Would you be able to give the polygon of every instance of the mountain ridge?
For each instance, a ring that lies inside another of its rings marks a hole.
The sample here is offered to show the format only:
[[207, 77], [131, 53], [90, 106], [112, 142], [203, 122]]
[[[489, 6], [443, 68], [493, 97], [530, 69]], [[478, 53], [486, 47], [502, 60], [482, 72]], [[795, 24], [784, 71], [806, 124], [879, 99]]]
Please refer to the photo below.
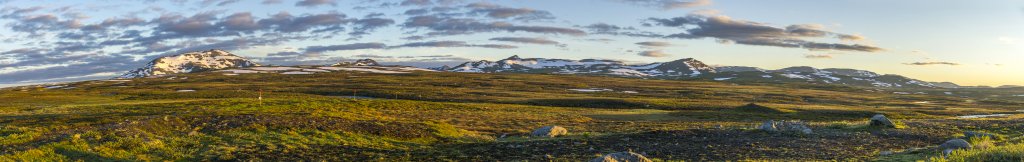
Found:
[[[482, 60], [465, 62], [456, 66], [446, 66], [430, 68], [434, 70], [452, 72], [491, 73], [533, 73], [598, 75], [643, 78], [674, 79], [697, 79], [730, 82], [795, 82], [893, 88], [958, 88], [958, 85], [938, 82], [927, 82], [903, 76], [890, 74], [880, 74], [865, 70], [842, 68], [827, 68], [823, 69], [807, 66], [796, 66], [773, 70], [744, 66], [712, 66], [693, 58], [686, 58], [665, 62], [659, 62], [643, 64], [627, 64], [621, 61], [597, 59], [584, 59], [578, 60], [543, 58], [524, 58], [514, 55], [497, 61]], [[212, 49], [205, 51], [190, 52], [156, 58], [144, 67], [124, 73], [118, 78], [136, 78], [179, 73], [189, 73], [234, 68], [260, 66], [260, 64], [223, 50]], [[339, 62], [329, 66], [385, 66], [372, 59], [360, 59], [349, 62]]]
[[573, 60], [565, 59], [533, 58], [521, 58], [517, 54], [505, 59], [494, 61], [485, 60], [465, 62], [453, 67], [436, 67], [431, 69], [443, 71], [456, 72], [495, 73], [501, 72], [524, 73], [580, 74], [587, 74], [649, 78], [676, 78], [705, 79], [719, 81], [732, 81], [739, 80], [759, 82], [802, 82], [877, 87], [888, 87], [901, 88], [905, 87], [920, 88], [934, 88], [939, 87], [930, 82], [923, 81], [903, 76], [890, 74], [881, 74], [865, 70], [842, 68], [827, 68], [823, 69], [807, 66], [796, 66], [773, 70], [744, 66], [710, 66], [694, 58], [687, 58], [666, 62], [658, 62], [646, 64], [629, 65], [620, 61], [592, 59]]

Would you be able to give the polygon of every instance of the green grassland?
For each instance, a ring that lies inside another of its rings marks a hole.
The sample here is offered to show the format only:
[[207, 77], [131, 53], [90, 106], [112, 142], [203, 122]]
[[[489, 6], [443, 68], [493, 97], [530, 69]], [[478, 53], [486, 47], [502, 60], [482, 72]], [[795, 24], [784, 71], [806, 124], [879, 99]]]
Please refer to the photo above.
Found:
[[[20, 87], [0, 90], [0, 161], [36, 160], [41, 161], [390, 161], [583, 161], [607, 153], [631, 150], [661, 161], [809, 160], [873, 160], [886, 161], [929, 160], [941, 155], [934, 147], [967, 131], [986, 131], [1009, 137], [995, 142], [993, 150], [957, 153], [953, 156], [997, 156], [992, 154], [1020, 152], [1019, 140], [1013, 140], [1024, 133], [1024, 115], [976, 119], [956, 119], [958, 115], [1017, 113], [1024, 101], [1006, 96], [1015, 92], [971, 90], [921, 89], [912, 91], [929, 92], [957, 91], [972, 96], [925, 95], [892, 95], [893, 91], [906, 90], [803, 84], [723, 83], [719, 82], [625, 78], [594, 76], [526, 74], [485, 74], [418, 72], [406, 74], [381, 74], [346, 72], [319, 73], [310, 75], [250, 74], [229, 76], [211, 72], [121, 81], [89, 81], [66, 84], [66, 88]], [[799, 120], [808, 122], [816, 133], [810, 135], [762, 132], [752, 128], [766, 120]], [[559, 125], [569, 129], [569, 135], [555, 138], [532, 138], [527, 135], [531, 130], [547, 125]], [[903, 130], [867, 127], [867, 119], [876, 114], [884, 114], [906, 126]], [[615, 91], [597, 92], [579, 92], [568, 89], [605, 88]], [[884, 151], [893, 151], [893, 155], [878, 155]], [[262, 89], [263, 100], [257, 99]]]

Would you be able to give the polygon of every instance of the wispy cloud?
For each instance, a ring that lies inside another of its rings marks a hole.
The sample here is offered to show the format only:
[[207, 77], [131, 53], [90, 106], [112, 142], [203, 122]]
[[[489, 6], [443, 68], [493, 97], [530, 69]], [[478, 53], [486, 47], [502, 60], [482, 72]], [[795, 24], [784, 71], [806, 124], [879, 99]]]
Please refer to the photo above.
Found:
[[691, 0], [693, 1], [687, 0], [615, 0], [618, 1], [649, 7], [657, 8], [665, 10], [679, 9], [697, 7], [711, 5], [713, 1], [709, 0]]
[[1011, 37], [1007, 37], [1003, 36], [1005, 37], [1000, 37], [996, 39], [1003, 44], [1010, 45], [1020, 45], [1024, 44], [1024, 42], [1023, 42], [1019, 39]]
[[652, 57], [666, 57], [671, 56], [671, 55], [661, 50], [652, 50], [650, 51], [642, 51], [638, 53], [639, 56]]
[[951, 62], [913, 62], [911, 63], [902, 63], [905, 65], [914, 65], [919, 66], [936, 65], [942, 65], [957, 66], [962, 64]]
[[807, 54], [803, 57], [810, 59], [832, 59], [833, 57], [832, 55], [824, 54]]
[[762, 23], [735, 19], [722, 15], [715, 15], [714, 16], [691, 14], [683, 17], [665, 18], [649, 18], [646, 25], [655, 26], [674, 27], [684, 29], [685, 32], [668, 35], [668, 38], [694, 39], [711, 38], [724, 43], [732, 43], [748, 45], [767, 46], [793, 48], [802, 48], [810, 50], [835, 50], [844, 51], [877, 52], [884, 51], [883, 48], [868, 45], [856, 44], [828, 43], [813, 41], [815, 39], [831, 37], [840, 40], [861, 40], [866, 38], [861, 36], [838, 33], [826, 30], [821, 25], [811, 24], [801, 24], [778, 27], [772, 26]]
[[648, 47], [668, 47], [674, 45], [669, 42], [652, 41], [648, 41], [646, 42], [641, 42], [635, 43], [635, 44]]

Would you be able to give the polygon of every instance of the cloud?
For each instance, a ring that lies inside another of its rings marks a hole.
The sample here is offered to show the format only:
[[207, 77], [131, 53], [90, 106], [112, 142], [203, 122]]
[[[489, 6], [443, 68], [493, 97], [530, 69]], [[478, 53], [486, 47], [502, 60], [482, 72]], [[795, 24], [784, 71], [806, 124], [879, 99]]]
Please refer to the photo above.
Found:
[[635, 44], [648, 47], [666, 47], [674, 45], [669, 42], [647, 41], [649, 42], [641, 42], [635, 43]]
[[519, 48], [516, 46], [496, 44], [469, 44], [463, 41], [430, 41], [428, 42], [418, 42], [408, 43], [396, 46], [392, 46], [388, 48], [397, 48], [420, 47], [474, 47], [487, 48], [504, 49], [508, 49]]
[[361, 38], [361, 36], [366, 35], [375, 30], [381, 28], [393, 25], [395, 21], [391, 19], [385, 18], [367, 17], [369, 18], [365, 18], [353, 21], [353, 31], [348, 34], [355, 39]]
[[916, 65], [920, 66], [933, 65], [942, 65], [957, 66], [962, 64], [950, 62], [914, 62], [912, 63], [902, 63], [905, 65]]
[[360, 54], [358, 55], [354, 55], [351, 57], [360, 58], [369, 58], [374, 59], [391, 58], [395, 58], [395, 56], [386, 56], [370, 54]]
[[554, 17], [550, 12], [546, 11], [537, 10], [528, 8], [511, 8], [485, 2], [478, 2], [467, 5], [466, 7], [472, 9], [468, 14], [477, 15], [486, 15], [487, 17], [499, 19], [512, 19], [528, 21], [533, 20], [547, 20], [554, 19]]
[[348, 17], [341, 13], [333, 12], [320, 14], [306, 15], [296, 17], [287, 12], [281, 12], [272, 16], [270, 18], [259, 20], [258, 23], [266, 28], [273, 28], [277, 31], [282, 32], [301, 32], [313, 29], [317, 32], [337, 30], [343, 27], [340, 26], [353, 21], [350, 19], [345, 19]]
[[532, 44], [551, 45], [559, 45], [562, 43], [544, 38], [540, 38], [520, 37], [495, 37], [497, 38], [492, 38], [488, 40], [497, 41], [511, 42], [520, 43]]
[[817, 39], [831, 36], [837, 39], [842, 40], [863, 39], [863, 37], [846, 34], [837, 33], [825, 30], [819, 25], [808, 24], [794, 25], [790, 25], [783, 28], [779, 28], [762, 23], [733, 19], [729, 17], [720, 15], [713, 16], [699, 15], [692, 14], [684, 17], [666, 18], [648, 18], [648, 25], [656, 25], [660, 26], [682, 28], [685, 32], [665, 36], [669, 38], [693, 39], [712, 38], [724, 43], [732, 43], [748, 45], [768, 46], [792, 48], [802, 48], [810, 50], [834, 50], [845, 51], [876, 52], [885, 51], [882, 48], [868, 45], [856, 44], [827, 43], [810, 41], [813, 39]]
[[1000, 37], [996, 39], [1003, 44], [1008, 45], [1016, 45], [1024, 43], [1023, 41], [1022, 43], [1019, 39], [1010, 37]]
[[707, 6], [712, 4], [712, 0], [695, 0], [691, 1], [679, 0], [615, 0], [619, 1], [639, 5], [649, 7], [653, 7], [665, 10], [679, 9], [697, 7], [703, 6]]
[[204, 0], [200, 3], [204, 6], [208, 6], [214, 4], [216, 4], [216, 6], [224, 6], [235, 3], [241, 1], [239, 0]]
[[298, 2], [297, 1], [295, 5], [301, 7], [315, 7], [323, 5], [326, 5], [337, 6], [337, 3], [334, 1], [336, 0], [302, 0]]
[[643, 51], [638, 53], [639, 56], [652, 57], [667, 57], [671, 55], [660, 50], [653, 50], [651, 51]]
[[226, 30], [243, 31], [250, 31], [257, 30], [262, 28], [255, 20], [251, 13], [245, 12], [240, 13], [236, 13], [226, 17], [223, 21], [219, 22], [219, 25], [224, 27]]
[[405, 6], [426, 6], [433, 5], [433, 2], [430, 0], [405, 0], [401, 2], [400, 5]]
[[822, 54], [807, 54], [803, 56], [808, 59], [832, 59], [833, 57], [832, 55]]
[[404, 28], [415, 29], [427, 29], [431, 31], [426, 34], [432, 36], [455, 35], [472, 34], [482, 32], [524, 32], [546, 34], [560, 34], [576, 36], [581, 36], [586, 35], [586, 32], [577, 29], [557, 27], [541, 26], [529, 26], [517, 25], [506, 22], [496, 21], [498, 22], [483, 22], [476, 19], [464, 18], [441, 17], [436, 15], [426, 15], [424, 16], [416, 16], [408, 18], [402, 25]]
[[266, 5], [273, 4], [278, 4], [282, 3], [282, 0], [264, 0], [260, 3], [263, 4], [268, 4]]
[[576, 26], [578, 27], [586, 29], [593, 34], [616, 35], [620, 35], [636, 37], [664, 37], [663, 35], [651, 32], [641, 31], [633, 27], [623, 27], [615, 25], [603, 23], [596, 23], [591, 25], [583, 26]]
[[305, 48], [305, 51], [311, 53], [317, 53], [333, 51], [353, 50], [368, 49], [383, 49], [387, 47], [387, 45], [380, 43], [356, 43], [354, 44], [335, 45], [325, 46], [310, 46]]
[[84, 26], [78, 19], [62, 20], [56, 16], [51, 14], [23, 16], [17, 13], [14, 13], [3, 16], [16, 19], [16, 22], [7, 25], [13, 31], [30, 33], [35, 36], [41, 36], [40, 33], [48, 31], [57, 31], [71, 29], [77, 29]]
[[[132, 59], [132, 57], [116, 55], [79, 55], [75, 56], [67, 55], [55, 55], [51, 54], [37, 55], [28, 54], [23, 56], [31, 57], [32, 60], [27, 60], [30, 62], [35, 62], [30, 65], [21, 65], [11, 64], [0, 66], [0, 83], [12, 83], [44, 80], [65, 81], [59, 78], [66, 78], [78, 76], [86, 76], [91, 74], [116, 72], [119, 73], [131, 68], [137, 64], [142, 64], [144, 63]], [[3, 69], [10, 69], [11, 67], [23, 69], [11, 71]], [[97, 79], [92, 77], [84, 79]], [[40, 67], [38, 68], [26, 68], [27, 67]], [[25, 52], [23, 51], [14, 51], [17, 52]], [[6, 53], [13, 51], [7, 51]]]

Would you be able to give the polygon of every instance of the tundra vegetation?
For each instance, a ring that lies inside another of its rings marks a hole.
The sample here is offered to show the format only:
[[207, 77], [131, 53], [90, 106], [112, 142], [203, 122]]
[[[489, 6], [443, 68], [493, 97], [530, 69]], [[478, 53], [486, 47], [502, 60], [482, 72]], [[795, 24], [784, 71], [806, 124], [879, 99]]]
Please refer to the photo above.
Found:
[[[807, 84], [724, 83], [718, 82], [536, 74], [483, 74], [432, 72], [416, 72], [404, 74], [381, 74], [344, 71], [303, 75], [262, 74], [225, 75], [215, 72], [208, 72], [118, 81], [89, 81], [64, 84], [60, 87], [34, 86], [0, 89], [0, 161], [36, 160], [41, 161], [293, 161], [347, 160], [384, 161], [581, 161], [599, 158], [610, 153], [632, 152], [655, 161], [820, 160], [897, 161], [920, 160], [943, 161], [1020, 161], [1024, 152], [1020, 138], [1024, 131], [1024, 115], [1017, 114], [1024, 106], [1024, 101], [1001, 94], [1024, 94], [1022, 89], [983, 90], [973, 89], [889, 89]], [[970, 139], [974, 148], [959, 150], [946, 155], [937, 146], [950, 139], [963, 138], [966, 131], [983, 132], [1001, 137]], [[756, 128], [767, 120], [797, 121], [814, 133], [767, 132]], [[532, 131], [545, 126], [558, 126], [567, 130], [566, 134], [553, 137], [530, 136]], [[869, 125], [869, 119], [881, 113], [895, 124], [895, 128]], [[980, 114], [1011, 114], [1007, 116], [965, 119], [956, 116]], [[943, 96], [942, 91], [953, 91], [971, 96]], [[923, 92], [927, 94], [896, 95], [894, 91]], [[609, 91], [583, 92], [568, 89], [609, 89]]]

